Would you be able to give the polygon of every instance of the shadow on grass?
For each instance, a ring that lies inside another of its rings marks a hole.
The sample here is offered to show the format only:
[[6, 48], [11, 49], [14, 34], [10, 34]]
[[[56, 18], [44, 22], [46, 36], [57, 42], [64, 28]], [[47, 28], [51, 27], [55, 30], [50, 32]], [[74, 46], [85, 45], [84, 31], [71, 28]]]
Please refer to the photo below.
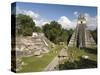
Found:
[[97, 54], [97, 48], [84, 48], [84, 51], [89, 52], [87, 53]]
[[59, 66], [59, 70], [74, 69], [79, 69], [92, 68], [97, 68], [97, 63], [98, 62], [87, 59], [80, 58], [80, 61], [68, 62], [63, 63], [65, 64], [60, 64]]

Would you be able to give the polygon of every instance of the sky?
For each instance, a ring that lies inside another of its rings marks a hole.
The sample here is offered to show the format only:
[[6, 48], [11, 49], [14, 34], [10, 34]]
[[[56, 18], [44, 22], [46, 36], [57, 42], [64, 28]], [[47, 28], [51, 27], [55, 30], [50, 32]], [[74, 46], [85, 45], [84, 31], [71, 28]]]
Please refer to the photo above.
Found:
[[88, 23], [86, 24], [88, 24], [88, 28], [91, 29], [95, 29], [97, 25], [97, 9], [96, 7], [82, 6], [67, 5], [53, 4], [45, 4], [41, 3], [43, 4], [37, 3], [28, 3], [18, 2], [17, 1], [16, 6], [15, 8], [13, 7], [15, 10], [16, 7], [16, 14], [22, 13], [23, 14], [30, 15], [28, 16], [32, 17], [33, 21], [35, 22], [37, 26], [41, 26], [40, 27], [46, 23], [51, 23], [49, 22], [54, 20], [61, 24], [63, 28], [69, 29], [71, 28], [75, 28], [77, 23], [77, 16], [81, 13], [85, 15]]

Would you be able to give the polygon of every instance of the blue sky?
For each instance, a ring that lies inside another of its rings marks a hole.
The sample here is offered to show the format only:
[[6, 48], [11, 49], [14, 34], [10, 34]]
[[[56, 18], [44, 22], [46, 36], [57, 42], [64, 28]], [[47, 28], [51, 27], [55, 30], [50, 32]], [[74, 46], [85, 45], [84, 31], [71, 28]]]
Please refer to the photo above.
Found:
[[97, 14], [97, 10], [96, 12], [97, 8], [95, 7], [90, 7], [84, 6], [80, 6], [66, 5], [51, 4], [47, 4], [33, 3], [24, 3], [18, 2], [17, 5], [20, 9], [29, 10], [31, 10], [35, 12], [36, 13], [40, 14], [43, 18], [56, 20], [57, 19], [61, 16], [63, 16], [63, 15], [68, 17], [70, 20], [74, 20], [72, 19], [77, 18], [72, 14], [77, 11], [77, 12], [82, 13], [87, 13], [91, 15], [92, 16], [96, 16]]
[[20, 13], [28, 15], [32, 17], [35, 22], [37, 26], [41, 26], [45, 23], [49, 23], [50, 21], [55, 20], [60, 24], [61, 24], [63, 28], [69, 28], [67, 29], [71, 28], [75, 28], [76, 26], [76, 22], [77, 24], [76, 20], [78, 15], [81, 13], [85, 14], [86, 18], [88, 22], [88, 26], [91, 30], [92, 27], [92, 29], [96, 28], [97, 24], [97, 7], [81, 6], [68, 5], [54, 4], [45, 4], [41, 3], [43, 4], [39, 3], [29, 3], [21, 2], [17, 2], [16, 5], [16, 12], [17, 14]]

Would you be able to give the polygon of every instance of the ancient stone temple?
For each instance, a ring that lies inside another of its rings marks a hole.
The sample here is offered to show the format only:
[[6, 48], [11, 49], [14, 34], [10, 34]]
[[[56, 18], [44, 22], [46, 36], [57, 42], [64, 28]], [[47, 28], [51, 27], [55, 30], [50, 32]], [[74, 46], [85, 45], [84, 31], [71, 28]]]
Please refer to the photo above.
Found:
[[82, 14], [80, 14], [77, 19], [77, 25], [75, 30], [74, 33], [73, 33], [68, 45], [68, 47], [76, 47], [80, 48], [87, 47], [96, 47], [96, 44], [91, 34], [87, 28], [87, 22], [85, 16]]
[[46, 36], [42, 33], [33, 32], [32, 36], [22, 37], [16, 37], [16, 56], [19, 57], [29, 56], [33, 55], [40, 56], [41, 55], [49, 52], [49, 45], [52, 43], [45, 37]]

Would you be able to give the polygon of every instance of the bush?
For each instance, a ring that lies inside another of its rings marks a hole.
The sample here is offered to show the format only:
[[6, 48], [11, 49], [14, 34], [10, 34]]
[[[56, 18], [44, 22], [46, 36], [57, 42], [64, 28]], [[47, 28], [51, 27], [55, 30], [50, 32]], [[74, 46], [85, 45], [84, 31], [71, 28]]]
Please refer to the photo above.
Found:
[[30, 16], [21, 14], [17, 14], [16, 19], [16, 33], [17, 35], [21, 35], [25, 36], [32, 35], [33, 30], [35, 26], [35, 23], [34, 23], [32, 18]]

